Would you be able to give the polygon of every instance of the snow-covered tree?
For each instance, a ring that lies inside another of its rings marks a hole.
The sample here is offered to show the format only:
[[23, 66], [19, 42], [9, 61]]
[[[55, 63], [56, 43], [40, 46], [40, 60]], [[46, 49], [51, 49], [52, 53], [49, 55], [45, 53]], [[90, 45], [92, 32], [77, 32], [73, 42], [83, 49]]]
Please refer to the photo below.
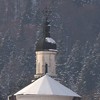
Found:
[[94, 93], [92, 92], [96, 89], [95, 85], [96, 87], [98, 82], [99, 82], [100, 78], [99, 79], [100, 73], [100, 69], [99, 71], [100, 63], [100, 34], [99, 34], [96, 40], [96, 41], [93, 46], [92, 51], [90, 48], [90, 52], [89, 55], [87, 55], [84, 59], [83, 63], [83, 67], [81, 71], [82, 78], [82, 82], [81, 80], [80, 85], [83, 85], [81, 86], [82, 88], [81, 89], [83, 93], [87, 94], [88, 93]]
[[82, 67], [82, 62], [83, 58], [82, 53], [82, 46], [80, 42], [81, 41], [76, 41], [76, 42], [73, 46], [70, 54], [69, 54], [65, 68], [66, 75], [65, 73], [66, 77], [65, 79], [67, 79], [67, 82], [70, 87], [74, 90], [77, 90], [76, 86], [77, 87], [76, 85], [78, 80], [78, 77]]

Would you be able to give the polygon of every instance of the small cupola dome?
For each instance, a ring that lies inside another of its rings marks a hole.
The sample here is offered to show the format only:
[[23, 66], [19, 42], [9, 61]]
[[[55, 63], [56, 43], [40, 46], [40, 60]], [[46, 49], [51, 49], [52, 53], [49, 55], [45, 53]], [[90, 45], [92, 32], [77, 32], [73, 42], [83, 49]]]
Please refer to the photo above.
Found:
[[46, 20], [44, 24], [43, 31], [43, 36], [39, 38], [39, 39], [36, 44], [36, 51], [43, 51], [56, 50], [57, 48], [55, 40], [53, 40], [50, 36], [50, 21], [49, 23], [48, 18], [46, 18]]

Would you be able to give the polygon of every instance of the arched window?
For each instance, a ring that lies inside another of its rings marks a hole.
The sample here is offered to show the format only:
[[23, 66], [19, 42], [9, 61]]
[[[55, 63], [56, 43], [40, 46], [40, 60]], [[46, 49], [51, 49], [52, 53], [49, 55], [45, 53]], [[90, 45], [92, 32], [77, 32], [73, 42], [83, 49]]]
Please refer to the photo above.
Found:
[[45, 74], [48, 73], [48, 64], [45, 64]]

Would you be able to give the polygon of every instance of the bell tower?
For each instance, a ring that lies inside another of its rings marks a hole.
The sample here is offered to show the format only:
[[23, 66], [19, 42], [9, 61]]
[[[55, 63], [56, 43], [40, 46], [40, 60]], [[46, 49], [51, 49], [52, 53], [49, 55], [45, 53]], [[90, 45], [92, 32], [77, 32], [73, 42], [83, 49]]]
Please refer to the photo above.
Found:
[[36, 75], [33, 76], [36, 78], [38, 78], [46, 74], [47, 72], [50, 76], [54, 76], [52, 77], [56, 76], [56, 58], [55, 60], [57, 52], [57, 48], [55, 40], [51, 38], [50, 33], [50, 22], [48, 20], [48, 16], [46, 16], [45, 21], [43, 27], [43, 31], [42, 35], [39, 39], [36, 44]]

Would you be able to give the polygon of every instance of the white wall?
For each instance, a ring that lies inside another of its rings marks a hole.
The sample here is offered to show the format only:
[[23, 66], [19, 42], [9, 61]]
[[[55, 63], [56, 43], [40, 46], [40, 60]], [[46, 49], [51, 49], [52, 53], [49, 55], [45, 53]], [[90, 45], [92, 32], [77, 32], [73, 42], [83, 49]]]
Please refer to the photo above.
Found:
[[44, 96], [40, 95], [17, 95], [16, 98], [16, 100], [73, 100], [73, 97], [63, 96], [52, 96], [48, 95]]
[[48, 74], [52, 75], [50, 76], [55, 76], [56, 74], [56, 62], [55, 58], [56, 58], [57, 51], [39, 51], [37, 52], [36, 53], [36, 75], [40, 75], [38, 74], [42, 75], [45, 74], [45, 64], [49, 65], [48, 66]]

